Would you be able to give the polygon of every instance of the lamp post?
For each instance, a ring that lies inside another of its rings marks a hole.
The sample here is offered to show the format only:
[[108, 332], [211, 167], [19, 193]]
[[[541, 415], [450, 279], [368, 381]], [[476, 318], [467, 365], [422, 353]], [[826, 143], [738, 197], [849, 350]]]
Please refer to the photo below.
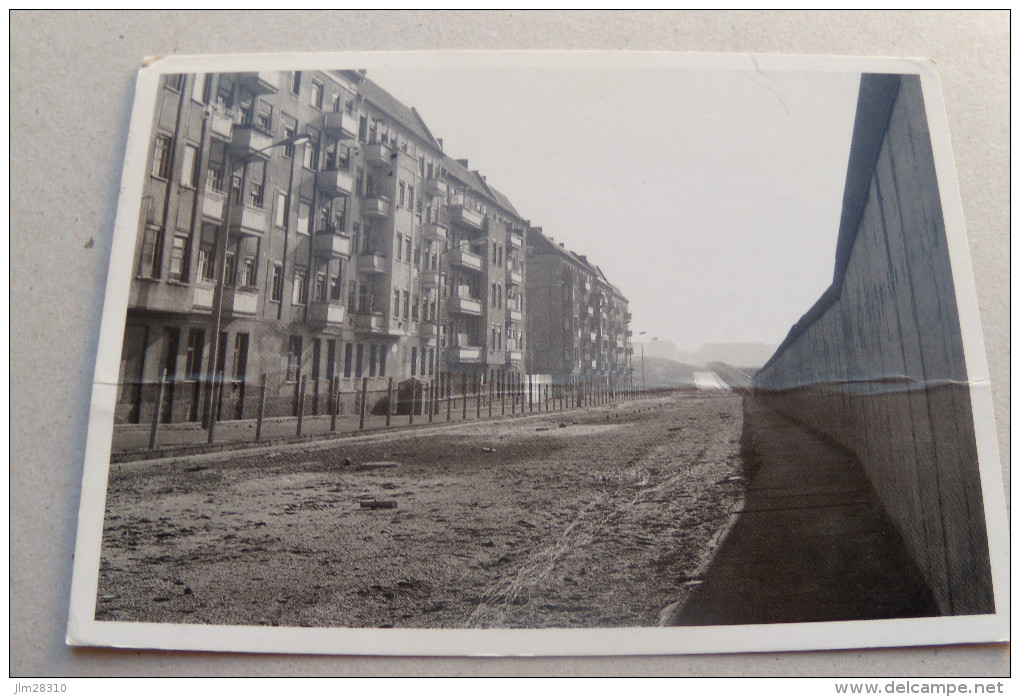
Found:
[[226, 278], [226, 248], [229, 241], [231, 216], [234, 203], [231, 199], [233, 175], [237, 169], [243, 166], [259, 155], [271, 149], [283, 146], [292, 146], [305, 143], [311, 140], [311, 135], [307, 133], [297, 134], [236, 159], [228, 152], [226, 172], [228, 178], [227, 205], [221, 242], [217, 251], [219, 271], [215, 295], [215, 305], [213, 313], [213, 327], [212, 342], [207, 382], [208, 424], [208, 443], [213, 443], [219, 398], [216, 398], [216, 372], [219, 352]]
[[[645, 367], [644, 354], [645, 342], [641, 342], [641, 362], [642, 384], [642, 390], [643, 392], [647, 391], [645, 376]], [[650, 339], [648, 343], [654, 342], [658, 340], [657, 336]], [[639, 337], [647, 334], [646, 330], [638, 333]]]

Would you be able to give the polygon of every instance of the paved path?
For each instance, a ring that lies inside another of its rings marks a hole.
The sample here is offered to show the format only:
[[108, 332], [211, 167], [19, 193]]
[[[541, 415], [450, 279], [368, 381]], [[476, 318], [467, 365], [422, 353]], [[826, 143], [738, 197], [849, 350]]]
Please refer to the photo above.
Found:
[[892, 525], [877, 502], [860, 464], [854, 456], [748, 398], [745, 423], [753, 429], [759, 467], [751, 480], [745, 507], [706, 569], [684, 588], [686, 596], [666, 623], [678, 625], [738, 624], [831, 621], [938, 615], [928, 591]]

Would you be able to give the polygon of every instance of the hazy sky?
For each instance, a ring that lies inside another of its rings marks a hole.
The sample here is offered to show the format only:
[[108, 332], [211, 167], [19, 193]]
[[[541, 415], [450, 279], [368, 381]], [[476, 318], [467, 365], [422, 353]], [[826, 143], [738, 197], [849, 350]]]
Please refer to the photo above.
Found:
[[859, 74], [710, 71], [667, 69], [431, 68], [370, 70], [367, 75], [406, 104], [416, 107], [449, 156], [463, 158], [510, 198], [522, 216], [600, 267], [630, 300], [633, 330], [673, 342], [681, 350], [695, 350], [706, 342], [778, 342], [827, 287], [832, 278], [836, 237], [859, 79]]

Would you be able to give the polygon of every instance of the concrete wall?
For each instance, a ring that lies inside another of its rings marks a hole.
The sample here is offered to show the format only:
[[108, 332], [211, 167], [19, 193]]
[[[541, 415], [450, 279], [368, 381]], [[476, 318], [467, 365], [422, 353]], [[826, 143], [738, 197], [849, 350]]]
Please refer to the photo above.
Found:
[[798, 324], [755, 379], [756, 390], [774, 408], [818, 430], [856, 452], [880, 498], [898, 528], [944, 614], [980, 614], [994, 609], [974, 432], [964, 353], [934, 163], [920, 82], [916, 76], [863, 75], [845, 190], [834, 283]]

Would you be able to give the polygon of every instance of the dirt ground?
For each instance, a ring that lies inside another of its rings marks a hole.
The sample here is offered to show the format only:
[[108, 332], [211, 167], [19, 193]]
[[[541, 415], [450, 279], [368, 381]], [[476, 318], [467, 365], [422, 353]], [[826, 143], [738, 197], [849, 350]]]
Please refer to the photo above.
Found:
[[[675, 601], [746, 490], [739, 450], [742, 415], [739, 396], [689, 393], [609, 405], [591, 410], [417, 430], [359, 442], [350, 440], [260, 454], [111, 466], [96, 615], [98, 620], [330, 627], [600, 627], [656, 625], [662, 609]], [[349, 458], [355, 462], [394, 461], [397, 467], [372, 469], [344, 463]]]

